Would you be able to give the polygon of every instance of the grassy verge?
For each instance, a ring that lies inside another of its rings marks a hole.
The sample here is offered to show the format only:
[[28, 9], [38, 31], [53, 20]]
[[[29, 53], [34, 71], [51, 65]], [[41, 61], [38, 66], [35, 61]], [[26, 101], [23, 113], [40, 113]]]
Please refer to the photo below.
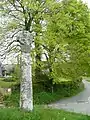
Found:
[[49, 103], [57, 101], [63, 98], [65, 98], [69, 97], [74, 96], [84, 90], [84, 86], [82, 83], [82, 86], [77, 89], [73, 89], [63, 88], [58, 89], [57, 91], [52, 93], [43, 91], [44, 92], [40, 92], [38, 93], [34, 92], [34, 104], [49, 104]]
[[22, 111], [16, 108], [6, 108], [0, 109], [0, 119], [3, 120], [90, 120], [90, 116], [79, 114], [68, 112], [62, 110], [50, 109], [45, 109], [38, 107], [39, 108], [35, 107], [33, 112], [28, 112]]
[[16, 84], [16, 82], [9, 82], [5, 81], [5, 78], [0, 78], [0, 87], [4, 88], [8, 88], [11, 87], [11, 86]]
[[17, 107], [19, 106], [20, 95], [19, 91], [15, 91], [17, 92], [13, 92], [12, 94], [8, 96], [4, 96], [4, 104], [7, 106], [9, 106], [12, 107], [10, 106]]
[[87, 77], [83, 79], [87, 80], [86, 81], [90, 82], [90, 77]]
[[[77, 94], [83, 90], [84, 88], [84, 87], [83, 83], [82, 83], [78, 81], [66, 81], [64, 80], [60, 83], [62, 84], [58, 84], [54, 86], [53, 94], [52, 92], [51, 94], [51, 90], [46, 90], [50, 87], [46, 87], [46, 89], [43, 88], [45, 87], [40, 86], [40, 84], [37, 85], [39, 86], [35, 86], [33, 85], [34, 90], [33, 90], [34, 92], [34, 96], [33, 94], [34, 100], [34, 104], [49, 104], [49, 103], [57, 101], [63, 98], [73, 96]], [[2, 79], [4, 78], [0, 79], [0, 87], [7, 87], [12, 86], [16, 89], [12, 90], [12, 94], [9, 96], [5, 96], [4, 98], [4, 102], [6, 106], [13, 106], [18, 107], [19, 105], [19, 100], [20, 96], [19, 89], [20, 86], [16, 85], [16, 87], [12, 85], [14, 84], [14, 85], [17, 83], [13, 82], [6, 82], [6, 81]]]
[[[43, 104], [48, 104], [55, 101], [60, 100], [62, 98], [64, 98], [76, 95], [77, 94], [83, 90], [84, 88], [83, 83], [81, 87], [78, 87], [78, 89], [74, 89], [64, 88], [60, 88], [56, 91], [52, 93], [50, 92], [43, 91], [39, 92], [36, 92], [36, 89], [34, 92], [34, 104], [40, 104], [38, 105]], [[10, 95], [12, 96], [5, 96], [4, 98], [4, 102], [6, 106], [14, 106], [18, 107], [19, 103], [19, 95], [20, 97], [19, 91], [15, 91]]]

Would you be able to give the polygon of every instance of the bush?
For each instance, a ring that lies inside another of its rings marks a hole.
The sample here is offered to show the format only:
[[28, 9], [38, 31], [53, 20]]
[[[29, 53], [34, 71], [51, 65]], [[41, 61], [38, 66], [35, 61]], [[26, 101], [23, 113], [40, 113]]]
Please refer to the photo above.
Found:
[[[54, 86], [54, 90], [52, 94], [51, 92], [46, 90], [45, 92], [45, 90], [41, 84], [34, 84], [34, 97], [33, 101], [34, 99], [34, 104], [48, 104], [52, 102], [54, 102], [61, 99], [61, 98], [68, 97], [75, 95], [80, 92], [84, 89], [84, 86], [82, 82], [77, 80], [78, 81], [68, 82], [62, 82], [61, 84], [55, 85]], [[14, 88], [13, 86], [13, 91], [11, 95], [12, 96], [5, 96], [4, 99], [4, 103], [8, 106], [18, 106], [19, 104], [19, 95], [20, 97], [19, 88], [21, 86], [17, 85], [16, 87], [16, 84]], [[78, 83], [76, 86], [75, 84], [78, 82]]]
[[62, 85], [58, 85], [56, 89], [54, 87], [54, 92], [53, 93], [44, 91], [38, 92], [34, 92], [34, 104], [47, 104], [51, 102], [54, 102], [61, 99], [61, 98], [68, 97], [75, 95], [82, 91], [84, 89], [84, 85], [82, 82], [79, 87], [75, 86], [76, 87], [72, 86], [67, 86], [64, 84]]
[[14, 92], [10, 95], [8, 95], [4, 96], [4, 100], [3, 98], [4, 101], [4, 104], [7, 106], [11, 106], [18, 107], [19, 105], [19, 101], [20, 97], [19, 90], [18, 92]]

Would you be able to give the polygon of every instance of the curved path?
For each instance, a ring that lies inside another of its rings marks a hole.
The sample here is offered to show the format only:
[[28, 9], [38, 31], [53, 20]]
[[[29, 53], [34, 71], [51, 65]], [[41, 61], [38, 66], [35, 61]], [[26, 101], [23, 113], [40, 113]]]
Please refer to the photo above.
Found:
[[63, 109], [69, 111], [80, 113], [86, 114], [90, 115], [90, 82], [88, 82], [85, 80], [83, 80], [83, 82], [85, 86], [85, 90], [81, 92], [75, 96], [69, 98], [63, 99], [61, 99], [61, 100], [54, 103], [47, 105], [50, 107], [59, 109]]

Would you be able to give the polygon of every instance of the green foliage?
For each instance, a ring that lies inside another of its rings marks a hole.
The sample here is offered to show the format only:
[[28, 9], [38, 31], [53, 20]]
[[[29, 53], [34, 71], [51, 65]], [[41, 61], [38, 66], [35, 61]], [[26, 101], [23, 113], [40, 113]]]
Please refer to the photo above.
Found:
[[8, 108], [0, 109], [0, 116], [2, 119], [3, 120], [65, 120], [63, 119], [70, 120], [89, 120], [90, 118], [90, 116], [79, 114], [67, 112], [62, 110], [50, 109], [49, 108], [47, 109], [44, 108], [44, 110], [42, 107], [38, 107], [36, 106], [33, 112], [28, 112], [22, 111], [16, 108]]
[[8, 106], [12, 107], [10, 106], [14, 107], [18, 107], [19, 105], [20, 93], [16, 91], [14, 92], [10, 95], [8, 95], [4, 96], [3, 100], [5, 105]]
[[13, 72], [11, 75], [12, 76], [11, 80], [16, 82], [19, 83], [20, 83], [21, 76], [21, 72], [20, 65], [18, 64], [16, 65], [15, 66]]
[[[35, 33], [34, 41], [35, 47], [33, 55], [34, 61], [35, 62], [36, 62], [34, 70], [37, 69], [38, 72], [44, 73], [44, 71], [49, 71], [46, 73], [49, 79], [46, 80], [53, 80], [53, 82], [51, 83], [57, 84], [61, 82], [62, 81], [61, 77], [65, 82], [65, 79], [68, 79], [68, 81], [73, 82], [78, 78], [81, 76], [85, 75], [85, 74], [89, 76], [90, 64], [90, 56], [89, 58], [90, 50], [90, 40], [89, 42], [90, 36], [90, 28], [89, 11], [86, 5], [81, 2], [82, 1], [72, 0], [62, 0], [62, 2], [58, 2], [51, 0], [41, 1], [43, 0], [33, 0], [35, 1], [29, 0], [17, 1], [13, 0], [7, 1], [3, 0], [5, 1], [0, 2], [0, 5], [3, 5], [3, 13], [8, 15], [12, 14], [12, 20], [9, 20], [7, 27], [7, 30], [11, 31], [15, 31], [20, 28], [21, 29], [28, 31], [31, 33]], [[45, 99], [45, 103], [48, 103], [48, 101], [54, 100], [55, 96], [44, 91], [44, 92], [38, 94], [38, 97], [36, 97], [39, 104], [38, 98], [39, 99], [40, 97], [40, 103], [44, 103], [43, 99], [44, 101]], [[19, 83], [20, 77], [20, 70], [17, 65], [14, 70], [14, 72], [11, 79], [14, 81], [18, 81]], [[76, 89], [78, 85], [79, 83], [80, 82], [76, 82], [76, 83], [72, 84], [65, 85], [64, 91], [66, 96], [67, 92], [66, 91], [73, 89], [73, 87], [77, 84], [77, 85], [74, 89]], [[41, 54], [45, 54], [47, 61], [45, 65], [41, 60]], [[43, 30], [43, 25], [41, 24], [42, 20], [46, 22]], [[50, 83], [45, 81], [47, 85], [48, 83], [52, 86]], [[72, 94], [68, 92], [68, 96]], [[73, 86], [72, 87], [68, 87], [68, 85]], [[19, 7], [17, 5], [18, 3]], [[1, 6], [0, 9], [2, 8]], [[5, 12], [4, 10], [5, 7]], [[24, 43], [26, 42], [25, 40]], [[40, 75], [39, 78], [41, 77]], [[59, 93], [60, 95], [60, 90]]]
[[56, 80], [56, 83], [60, 82], [60, 78], [65, 78], [74, 80], [86, 74], [87, 76], [90, 75], [89, 73], [90, 69], [90, 63], [89, 65], [90, 58], [89, 56], [90, 52], [89, 48], [90, 48], [90, 26], [89, 11], [87, 6], [80, 1], [74, 0], [64, 0], [61, 2], [56, 3], [52, 6], [49, 6], [49, 8], [50, 12], [46, 15], [47, 27], [46, 31], [44, 32], [43, 39], [43, 47], [47, 52], [47, 62], [49, 71], [49, 75], [51, 79], [52, 77], [54, 81], [54, 84]]
[[[77, 94], [83, 90], [84, 90], [84, 86], [82, 82], [78, 80], [74, 81], [63, 81], [58, 84], [56, 84], [52, 87], [54, 87], [53, 90], [53, 94], [51, 91], [51, 87], [50, 89], [48, 84], [47, 86], [48, 82], [46, 85], [43, 85], [39, 83], [36, 85], [35, 83], [33, 86], [34, 97], [33, 101], [34, 99], [34, 104], [40, 104], [38, 105], [43, 104], [47, 104], [61, 99], [62, 98], [69, 97]], [[18, 86], [12, 93], [11, 96], [5, 96], [4, 98], [4, 102], [6, 106], [16, 106], [16, 108], [19, 104], [19, 98], [20, 94]]]
[[[39, 88], [35, 89], [34, 94], [34, 104], [46, 104], [56, 101], [60, 100], [62, 98], [73, 96], [84, 90], [84, 86], [83, 83], [76, 81], [72, 82], [74, 81], [71, 82], [71, 81], [66, 82], [64, 81], [58, 84], [59, 85], [54, 85], [54, 89], [52, 90], [55, 92], [51, 93], [50, 91], [40, 90], [43, 92], [37, 92], [37, 89], [39, 89]], [[46, 90], [48, 89], [47, 87]]]

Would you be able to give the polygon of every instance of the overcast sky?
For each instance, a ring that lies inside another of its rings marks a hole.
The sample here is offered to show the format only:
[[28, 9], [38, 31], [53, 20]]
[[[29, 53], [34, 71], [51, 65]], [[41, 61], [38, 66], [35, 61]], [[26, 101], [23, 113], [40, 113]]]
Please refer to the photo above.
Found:
[[85, 3], [87, 3], [87, 4], [90, 9], [90, 0], [81, 0]]

